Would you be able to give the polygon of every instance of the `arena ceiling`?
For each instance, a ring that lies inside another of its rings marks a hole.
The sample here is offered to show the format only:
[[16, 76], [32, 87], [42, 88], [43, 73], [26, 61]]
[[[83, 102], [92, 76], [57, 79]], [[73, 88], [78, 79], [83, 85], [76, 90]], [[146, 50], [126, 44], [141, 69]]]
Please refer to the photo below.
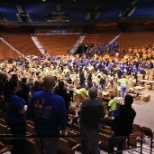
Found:
[[[72, 2], [80, 1], [83, 2], [83, 1], [90, 2], [95, 2], [108, 1], [108, 0], [2, 0], [0, 1], [11, 2], [20, 2], [20, 3], [24, 2], [22, 3], [27, 2], [69, 2], [67, 3]], [[114, 2], [115, 0], [112, 1]], [[111, 1], [113, 0], [110, 0]]]

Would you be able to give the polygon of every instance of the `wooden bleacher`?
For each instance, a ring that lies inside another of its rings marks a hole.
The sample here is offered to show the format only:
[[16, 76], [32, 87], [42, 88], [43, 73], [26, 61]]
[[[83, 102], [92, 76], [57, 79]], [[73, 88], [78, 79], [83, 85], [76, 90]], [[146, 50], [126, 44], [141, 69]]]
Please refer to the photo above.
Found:
[[32, 40], [30, 34], [28, 33], [1, 33], [1, 36], [7, 41], [14, 47], [17, 49], [23, 54], [27, 56], [27, 55], [31, 55], [42, 56], [42, 55]]
[[70, 49], [71, 50], [74, 46], [78, 40], [80, 36], [79, 34], [74, 34], [70, 35], [36, 35], [41, 44], [45, 49], [49, 55], [66, 55], [67, 53], [67, 49]]
[[109, 43], [118, 33], [118, 31], [116, 30], [109, 30], [107, 29], [99, 33], [94, 33], [86, 34], [86, 36], [83, 42], [84, 45], [88, 45], [93, 44], [95, 45], [100, 44], [104, 45]]
[[136, 29], [134, 30], [130, 30], [126, 32], [123, 32], [121, 35], [117, 40], [118, 43], [120, 48], [120, 51], [124, 50], [128, 50], [129, 48], [133, 49], [138, 48], [136, 49], [141, 49], [141, 48], [146, 47], [150, 44], [153, 44], [154, 36], [154, 30], [148, 29], [150, 30], [144, 30], [144, 32], [142, 28], [142, 30]]
[[8, 46], [0, 40], [0, 60], [3, 60], [13, 58], [17, 58], [18, 57], [18, 53], [13, 50]]

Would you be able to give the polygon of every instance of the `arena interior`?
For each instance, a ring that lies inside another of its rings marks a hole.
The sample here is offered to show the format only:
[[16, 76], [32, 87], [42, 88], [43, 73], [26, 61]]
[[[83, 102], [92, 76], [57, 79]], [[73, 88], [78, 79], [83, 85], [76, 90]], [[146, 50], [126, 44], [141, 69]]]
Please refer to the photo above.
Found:
[[[16, 73], [20, 81], [25, 77], [29, 86], [30, 99], [32, 92], [32, 88], [37, 81], [41, 82], [44, 77], [49, 74], [56, 77], [57, 80], [63, 81], [68, 92], [73, 91], [73, 95], [70, 104], [68, 112], [67, 134], [80, 137], [64, 138], [59, 138], [58, 151], [59, 154], [73, 154], [81, 153], [80, 136], [80, 126], [78, 121], [74, 124], [71, 123], [74, 118], [78, 116], [78, 112], [82, 102], [87, 96], [83, 94], [80, 95], [75, 92], [80, 88], [80, 70], [83, 71], [85, 78], [85, 88], [88, 92], [88, 72], [90, 71], [92, 75], [92, 86], [96, 86], [99, 90], [98, 97], [102, 100], [102, 104], [106, 112], [106, 119], [109, 121], [113, 119], [108, 115], [108, 103], [113, 95], [119, 104], [123, 104], [123, 99], [120, 93], [120, 86], [118, 82], [120, 75], [124, 75], [128, 81], [127, 86], [127, 93], [134, 97], [133, 109], [137, 112], [133, 126], [133, 136], [129, 138], [130, 142], [126, 141], [125, 153], [137, 153], [150, 154], [154, 153], [153, 144], [153, 138], [154, 122], [153, 118], [154, 104], [154, 40], [154, 0], [63, 0], [0, 0], [0, 75], [9, 79]], [[109, 139], [113, 133], [109, 125], [105, 124], [100, 125], [100, 145], [101, 153], [108, 153], [108, 147]], [[41, 154], [40, 143], [36, 138], [26, 138], [26, 154]], [[12, 148], [9, 137], [5, 139], [1, 135], [0, 144], [0, 153], [11, 152]], [[5, 122], [5, 113], [1, 108], [0, 113], [0, 134], [10, 134], [9, 129]], [[27, 120], [27, 135], [35, 135], [34, 126], [32, 120]], [[100, 84], [100, 78], [105, 78], [103, 89]], [[130, 82], [133, 75], [135, 78], [135, 82]], [[143, 140], [143, 144], [141, 144], [141, 137]], [[117, 86], [113, 88], [113, 83]], [[1, 102], [3, 94], [1, 93]]]

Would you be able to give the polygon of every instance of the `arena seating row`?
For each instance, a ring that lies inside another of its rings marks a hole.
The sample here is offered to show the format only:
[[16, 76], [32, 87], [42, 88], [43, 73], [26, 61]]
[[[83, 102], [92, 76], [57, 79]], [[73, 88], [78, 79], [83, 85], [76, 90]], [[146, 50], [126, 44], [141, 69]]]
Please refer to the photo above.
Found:
[[62, 54], [66, 55], [67, 53], [67, 49], [70, 49], [71, 50], [79, 38], [81, 36], [78, 34], [76, 35], [36, 35], [38, 39], [44, 48], [45, 48], [49, 55], [55, 55]]
[[25, 3], [23, 6], [23, 8], [27, 14], [29, 14], [31, 18], [32, 22], [45, 22], [45, 18], [49, 13], [50, 15], [52, 11], [53, 12], [56, 7], [54, 4], [53, 2], [53, 4], [47, 3], [35, 3], [37, 4], [33, 3]]
[[[43, 2], [36, 3], [28, 2], [21, 4], [9, 2], [0, 2], [0, 12], [4, 18], [5, 21], [12, 22], [20, 22], [17, 15], [18, 11], [16, 5], [21, 5], [22, 8], [25, 13], [29, 14], [30, 20], [30, 21], [35, 23], [42, 22], [47, 22], [46, 18], [47, 16], [51, 16], [56, 12], [62, 12], [60, 13], [70, 17], [68, 19], [75, 22], [78, 21], [86, 21], [87, 19], [87, 15], [91, 12], [95, 10], [98, 17], [97, 18], [98, 21], [113, 19], [119, 19], [119, 18], [123, 11], [127, 9], [132, 4], [133, 0], [124, 0], [126, 1], [119, 0], [115, 0], [113, 4], [113, 0], [109, 0], [107, 1], [101, 1], [99, 2], [95, 1], [91, 3], [89, 1], [88, 3], [83, 1], [74, 1], [67, 3], [67, 6], [65, 2], [58, 3], [60, 2], [56, 2], [48, 3], [50, 2], [42, 3]], [[154, 4], [152, 0], [143, 0], [137, 2], [135, 11], [127, 18], [142, 17], [146, 17], [153, 18], [154, 16], [153, 10], [154, 8]]]
[[[153, 133], [151, 129], [147, 127], [143, 127], [139, 125], [135, 124], [132, 125], [133, 130], [132, 134], [129, 138], [129, 140], [126, 140], [125, 148], [127, 149], [129, 144], [129, 148], [137, 148], [138, 144], [137, 143], [141, 141], [141, 137], [143, 140], [143, 144], [147, 137], [148, 140], [150, 140], [150, 148], [145, 150], [149, 150], [149, 153], [152, 152], [153, 142]], [[76, 137], [74, 138], [60, 138], [58, 142], [58, 153], [61, 154], [65, 152], [67, 154], [74, 154], [76, 150], [77, 151], [81, 151], [81, 139], [80, 137]], [[100, 129], [99, 138], [100, 136], [99, 145], [101, 149], [101, 150], [108, 151], [108, 148], [109, 140], [111, 137], [113, 132], [112, 131], [110, 126], [106, 125], [105, 125], [101, 127], [100, 128]], [[35, 138], [30, 138], [32, 139], [26, 139], [26, 152], [31, 154], [35, 153], [36, 154], [41, 154], [41, 145], [40, 140]], [[67, 134], [71, 136], [71, 135], [75, 136], [80, 135], [80, 127], [76, 124], [71, 124], [71, 122], [70, 121], [76, 116], [73, 114], [69, 114], [68, 118], [67, 133]], [[10, 132], [4, 121], [3, 117], [1, 117], [0, 120], [0, 133], [3, 134], [9, 134]], [[27, 120], [27, 134], [30, 135], [35, 135], [34, 126], [33, 122], [31, 120]], [[2, 150], [1, 145], [6, 148], [7, 147], [10, 151], [13, 147], [10, 144], [10, 140], [8, 139], [2, 139], [0, 143], [0, 147]], [[0, 152], [1, 154], [1, 150]]]
[[[70, 34], [66, 35], [35, 35], [38, 39], [43, 47], [44, 47], [49, 55], [58, 55], [62, 54], [66, 55], [67, 53], [67, 49], [72, 49], [75, 44], [78, 40], [80, 36], [79, 34]], [[133, 49], [141, 49], [143, 46], [144, 48], [150, 44], [153, 44], [154, 36], [154, 32], [152, 29], [141, 31], [143, 29], [136, 31], [130, 29], [128, 32], [121, 33], [120, 37], [115, 41], [118, 42], [120, 51], [124, 50], [128, 51], [130, 48]], [[0, 34], [2, 35], [2, 37], [22, 53], [25, 55], [31, 55], [42, 56], [40, 52], [35, 45], [31, 39], [30, 33], [26, 32], [21, 32], [14, 33], [4, 32]], [[93, 44], [95, 45], [100, 44], [104, 45], [109, 43], [118, 33], [118, 30], [110, 30], [106, 29], [106, 31], [102, 31], [101, 33], [92, 33], [86, 34], [86, 36], [82, 43], [84, 45], [89, 45]], [[11, 58], [18, 57], [17, 53], [1, 41], [0, 40], [1, 48], [0, 56], [1, 54], [1, 59]]]
[[0, 51], [1, 49], [0, 54], [0, 60], [13, 58], [17, 58], [18, 56], [18, 54], [4, 43], [0, 40]]
[[19, 22], [18, 19], [16, 15], [18, 12], [17, 7], [16, 9], [16, 4], [14, 3], [10, 3], [12, 2], [8, 3], [3, 1], [3, 3], [1, 0], [0, 5], [0, 13], [4, 16], [4, 20], [6, 21], [13, 22]]
[[40, 52], [31, 39], [31, 36], [27, 33], [1, 33], [2, 37], [5, 39], [12, 45], [21, 52], [25, 55], [32, 55], [41, 56], [41, 53]]
[[119, 37], [117, 41], [121, 50], [121, 51], [125, 49], [129, 49], [130, 47], [133, 48], [139, 48], [148, 46], [149, 44], [153, 44], [154, 36], [154, 31], [135, 31], [137, 32], [133, 31], [134, 32], [130, 31], [128, 32], [122, 33], [120, 37]]
[[153, 8], [154, 10], [154, 4], [153, 0], [141, 0], [143, 1], [138, 1], [136, 7], [135, 11], [132, 13], [131, 17], [150, 17], [148, 18], [154, 17], [154, 13]]
[[93, 44], [95, 45], [100, 44], [104, 45], [109, 43], [118, 33], [118, 32], [116, 29], [114, 30], [115, 29], [111, 30], [106, 29], [108, 30], [103, 31], [100, 33], [92, 33], [86, 34], [86, 36], [83, 42], [84, 45], [88, 45]]
[[101, 1], [99, 5], [100, 5], [100, 14], [98, 18], [98, 20], [105, 20], [114, 19], [118, 19], [120, 14], [121, 14], [124, 9], [128, 8], [132, 1], [133, 0], [126, 1], [122, 1], [122, 0], [112, 3], [112, 1], [108, 0], [110, 1]]

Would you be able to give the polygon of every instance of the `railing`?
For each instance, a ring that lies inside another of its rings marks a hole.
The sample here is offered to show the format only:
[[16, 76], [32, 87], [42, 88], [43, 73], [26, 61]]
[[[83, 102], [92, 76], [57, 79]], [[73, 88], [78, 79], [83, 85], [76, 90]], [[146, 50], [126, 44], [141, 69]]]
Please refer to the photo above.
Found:
[[[66, 135], [68, 136], [62, 135], [58, 136], [44, 135], [21, 135], [5, 134], [1, 134], [0, 136], [0, 140], [4, 141], [7, 140], [11, 141], [13, 139], [20, 139], [21, 143], [25, 138], [24, 146], [25, 144], [25, 148], [24, 150], [25, 154], [42, 154], [44, 153], [43, 148], [43, 139], [50, 139], [50, 138], [54, 139], [58, 139], [58, 153], [61, 154], [71, 154], [75, 153], [76, 150], [80, 148], [80, 143], [76, 141], [77, 138], [81, 138], [81, 136], [79, 135]], [[2, 152], [7, 152], [12, 150], [13, 146], [12, 145], [14, 141], [9, 143], [11, 143], [11, 145], [7, 144], [1, 153], [1, 148], [0, 150], [0, 154], [4, 153]], [[23, 146], [22, 150], [24, 148]]]
[[[132, 151], [137, 152], [135, 153], [140, 153], [142, 154], [143, 148], [143, 135], [131, 135], [129, 136], [117, 136], [109, 138], [108, 149], [108, 154], [114, 154], [116, 152], [128, 151], [129, 153], [133, 153]], [[121, 149], [121, 150], [116, 149], [115, 151], [114, 147], [113, 149], [111, 148], [112, 146], [115, 147], [113, 146], [117, 143], [118, 145], [119, 142], [123, 142], [122, 146], [123, 145], [123, 147]], [[136, 141], [136, 145], [132, 145], [132, 141], [133, 143], [132, 139], [135, 140], [136, 140], [137, 137], [140, 137], [140, 146], [139, 144], [138, 146]], [[139, 149], [139, 151], [136, 150]], [[126, 141], [127, 139], [127, 143]], [[129, 151], [130, 149], [131, 151]]]
[[[73, 140], [75, 141], [77, 138], [80, 139], [81, 139], [81, 136], [79, 135], [62, 135], [58, 136], [44, 135], [19, 135], [5, 134], [1, 134], [0, 136], [0, 140], [3, 139], [28, 139], [39, 139], [40, 143], [40, 147], [43, 147], [43, 139], [46, 138], [56, 138], [60, 140], [61, 148], [62, 150], [62, 146], [68, 148], [67, 150], [69, 151], [70, 149], [71, 153], [75, 153], [76, 150], [80, 152], [81, 148], [81, 143], [79, 142], [74, 142], [73, 144]], [[110, 137], [108, 141], [108, 154], [112, 154], [116, 151], [111, 151], [111, 147], [112, 141], [116, 139], [121, 140], [123, 139], [125, 143], [127, 143], [126, 146], [123, 150], [117, 151], [116, 152], [124, 151], [128, 151], [129, 153], [133, 153], [134, 151], [142, 154], [143, 148], [143, 136], [141, 135], [132, 135], [128, 136], [122, 136]], [[131, 147], [130, 141], [132, 138], [136, 139], [136, 137], [140, 137], [140, 145], [132, 146]], [[72, 147], [69, 147], [70, 144], [69, 143], [65, 142], [61, 142], [65, 140], [65, 138], [67, 142], [69, 138], [70, 139], [73, 139], [71, 140], [68, 141], [72, 142]], [[43, 148], [40, 152], [40, 154], [43, 154]], [[125, 142], [125, 138], [128, 141], [126, 142]], [[66, 145], [68, 144], [68, 147], [65, 146], [66, 143]], [[26, 148], [28, 148], [27, 146]], [[140, 150], [137, 150], [138, 149]]]

